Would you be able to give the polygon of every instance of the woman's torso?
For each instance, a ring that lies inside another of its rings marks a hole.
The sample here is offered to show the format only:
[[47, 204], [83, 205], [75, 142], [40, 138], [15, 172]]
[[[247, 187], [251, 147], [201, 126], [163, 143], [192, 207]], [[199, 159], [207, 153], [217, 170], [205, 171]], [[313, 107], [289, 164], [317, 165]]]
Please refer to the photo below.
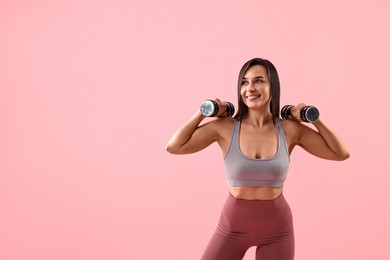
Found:
[[[242, 120], [238, 142], [239, 149], [245, 158], [246, 157], [256, 159], [269, 159], [274, 157], [278, 152], [278, 136], [277, 127], [272, 121], [262, 126], [254, 126]], [[229, 190], [232, 195], [237, 198], [249, 200], [271, 200], [277, 198], [282, 193], [283, 187], [255, 186], [229, 186]], [[225, 157], [230, 147], [233, 128], [235, 119], [228, 118], [219, 121], [220, 136], [218, 142]], [[285, 131], [285, 139], [284, 141], [290, 155], [293, 146], [293, 136], [286, 131], [286, 125], [284, 121], [282, 121], [282, 125]]]

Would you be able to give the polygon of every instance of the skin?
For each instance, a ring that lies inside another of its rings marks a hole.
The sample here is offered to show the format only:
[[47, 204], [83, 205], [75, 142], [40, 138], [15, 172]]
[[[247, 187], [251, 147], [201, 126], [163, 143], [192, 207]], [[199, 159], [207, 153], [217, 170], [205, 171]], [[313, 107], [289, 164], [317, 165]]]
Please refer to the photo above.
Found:
[[[248, 107], [248, 115], [242, 119], [239, 141], [241, 152], [248, 157], [262, 159], [271, 158], [277, 153], [277, 129], [273, 122], [270, 107], [271, 95], [267, 71], [263, 66], [255, 65], [248, 70], [241, 85], [241, 98]], [[178, 129], [169, 141], [166, 147], [167, 151], [173, 154], [188, 154], [200, 151], [214, 142], [218, 143], [224, 156], [227, 152], [230, 142], [234, 119], [226, 117], [226, 106], [219, 99], [215, 99], [221, 108], [216, 119], [205, 124], [199, 125], [205, 117], [199, 110], [184, 124]], [[297, 144], [312, 155], [329, 160], [344, 160], [349, 158], [349, 152], [347, 148], [331, 129], [320, 119], [313, 123], [315, 130], [302, 123], [299, 112], [305, 104], [301, 103], [292, 108], [290, 119], [282, 121], [285, 132], [287, 146], [290, 155]], [[256, 186], [252, 187], [237, 187], [229, 186], [229, 191], [234, 197], [249, 200], [271, 200], [277, 198], [282, 192], [282, 188]]]

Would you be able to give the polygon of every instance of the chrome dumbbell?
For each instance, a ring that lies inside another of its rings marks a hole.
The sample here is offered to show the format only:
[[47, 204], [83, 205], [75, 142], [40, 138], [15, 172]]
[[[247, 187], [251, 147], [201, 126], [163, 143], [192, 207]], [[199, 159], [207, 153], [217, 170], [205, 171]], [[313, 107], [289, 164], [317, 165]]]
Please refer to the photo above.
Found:
[[[209, 117], [213, 117], [217, 115], [219, 110], [219, 107], [217, 102], [213, 100], [208, 99], [204, 101], [203, 101], [200, 107], [200, 110], [203, 115]], [[226, 104], [226, 112], [228, 117], [234, 116], [233, 115], [235, 111], [234, 105], [231, 103], [226, 101], [222, 102]]]
[[[300, 111], [300, 115], [302, 120], [305, 122], [311, 123], [317, 121], [318, 119], [320, 114], [319, 111], [316, 107], [312, 106], [304, 106]], [[281, 110], [281, 117], [284, 119], [288, 119], [288, 116], [291, 115], [291, 108], [294, 106], [290, 105], [285, 105]]]

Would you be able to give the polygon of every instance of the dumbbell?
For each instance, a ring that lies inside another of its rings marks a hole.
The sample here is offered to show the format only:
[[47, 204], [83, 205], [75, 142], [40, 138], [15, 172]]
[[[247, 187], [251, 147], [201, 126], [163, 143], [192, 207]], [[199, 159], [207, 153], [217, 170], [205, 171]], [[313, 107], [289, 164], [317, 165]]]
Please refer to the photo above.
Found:
[[[314, 106], [304, 106], [300, 111], [300, 115], [302, 120], [305, 122], [311, 123], [317, 121], [319, 117], [320, 114], [318, 109]], [[291, 107], [292, 109], [293, 105], [285, 105], [281, 110], [281, 117], [284, 119], [288, 119], [288, 116], [291, 115]]]
[[[217, 102], [213, 100], [208, 99], [204, 101], [203, 101], [200, 107], [200, 110], [203, 115], [209, 117], [213, 117], [217, 115], [219, 110], [219, 107]], [[234, 116], [233, 115], [235, 111], [234, 105], [231, 103], [226, 101], [222, 102], [226, 104], [226, 112], [228, 117]]]

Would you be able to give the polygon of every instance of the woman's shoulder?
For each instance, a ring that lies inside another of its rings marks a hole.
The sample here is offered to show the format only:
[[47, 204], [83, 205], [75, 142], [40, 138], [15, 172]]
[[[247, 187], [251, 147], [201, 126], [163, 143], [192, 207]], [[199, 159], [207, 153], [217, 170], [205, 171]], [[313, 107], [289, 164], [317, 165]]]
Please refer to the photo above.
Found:
[[280, 119], [281, 122], [286, 133], [295, 133], [299, 132], [302, 128], [302, 124], [301, 123], [294, 120], [288, 119]]
[[218, 136], [229, 137], [233, 128], [234, 123], [238, 120], [235, 119], [230, 117], [220, 117], [222, 118], [217, 118], [207, 123], [212, 131], [214, 131], [220, 135]]
[[281, 120], [284, 130], [286, 137], [291, 140], [297, 140], [302, 136], [304, 132], [308, 127], [297, 121], [290, 119], [284, 119], [282, 120]]
[[232, 127], [235, 121], [237, 121], [237, 120], [231, 117], [220, 117], [222, 118], [217, 118], [211, 122], [209, 122], [216, 126], [214, 127], [223, 128]]
[[295, 127], [297, 122], [295, 120], [285, 119], [280, 119], [279, 117], [279, 119], [281, 122], [283, 126], [283, 127], [287, 128], [285, 127]]

